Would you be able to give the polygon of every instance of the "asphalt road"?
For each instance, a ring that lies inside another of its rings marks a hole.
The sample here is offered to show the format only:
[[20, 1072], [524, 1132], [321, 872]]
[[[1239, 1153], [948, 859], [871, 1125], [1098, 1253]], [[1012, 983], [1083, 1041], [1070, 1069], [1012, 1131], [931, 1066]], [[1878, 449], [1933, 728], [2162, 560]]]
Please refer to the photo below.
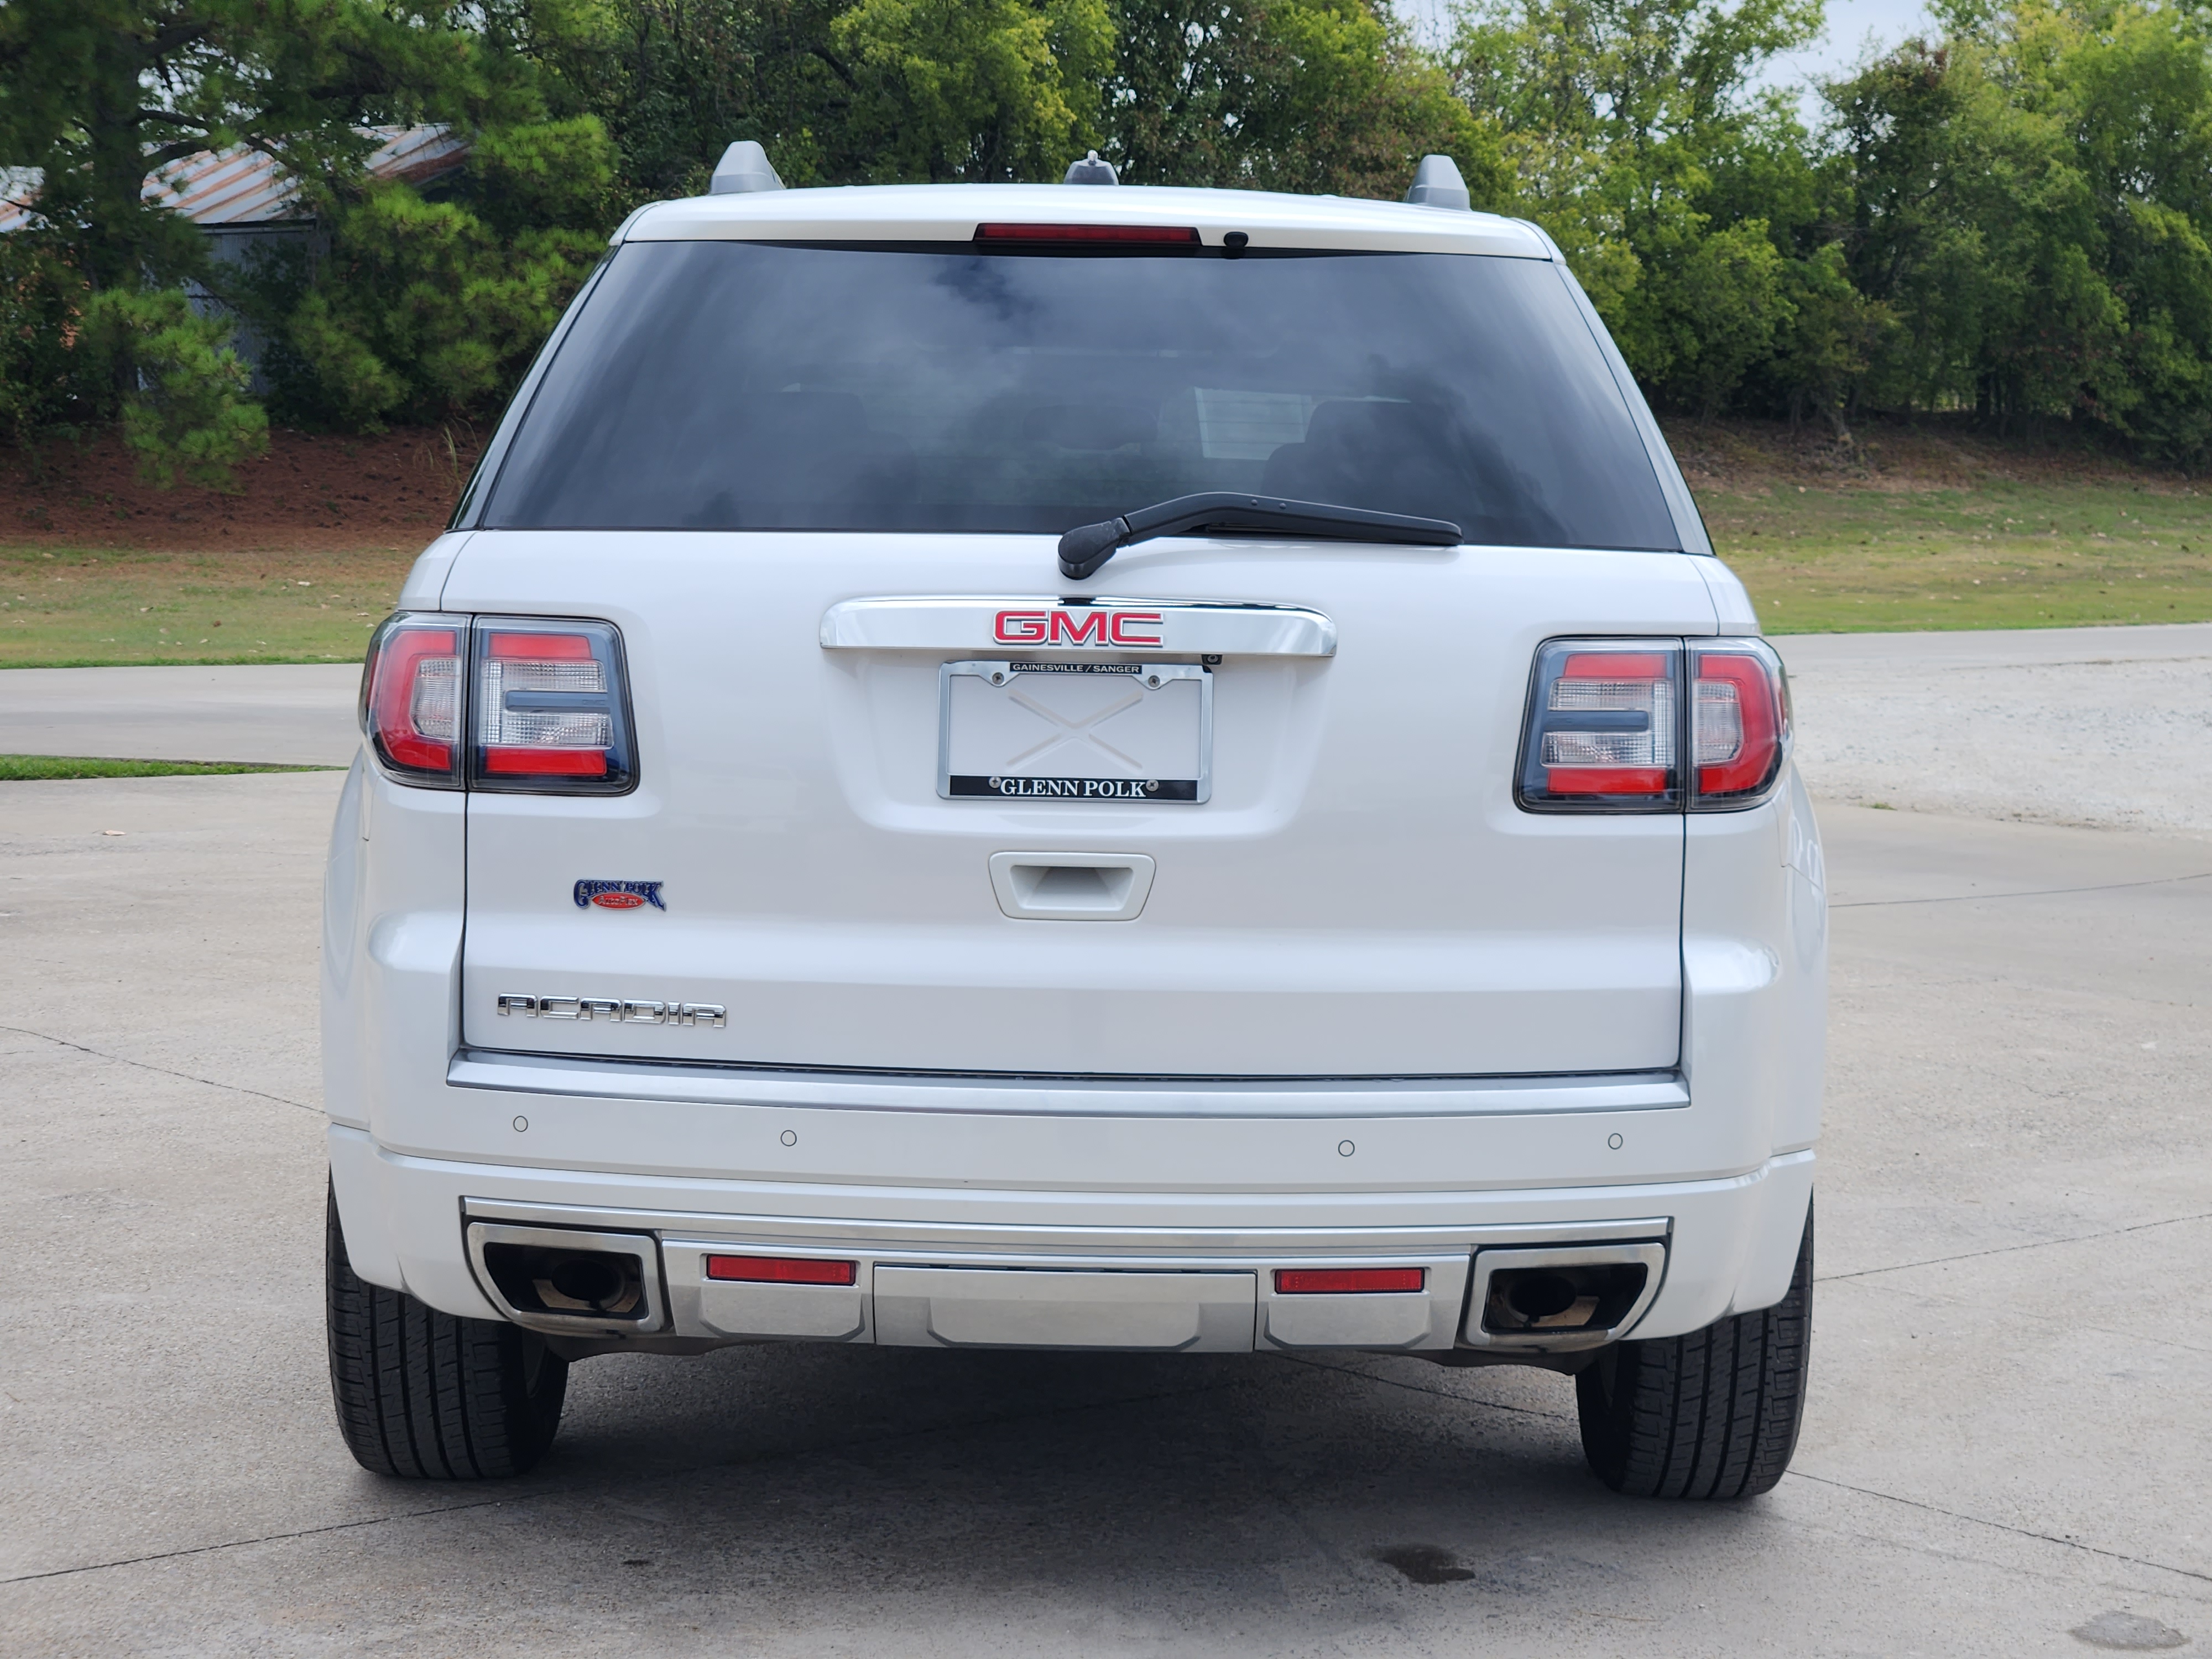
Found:
[[1667, 1506], [1613, 1498], [1583, 1472], [1567, 1382], [1538, 1373], [1443, 1370], [1413, 1359], [1112, 1358], [756, 1347], [690, 1360], [623, 1357], [579, 1365], [556, 1449], [527, 1480], [483, 1489], [389, 1484], [356, 1468], [332, 1430], [320, 1341], [321, 1152], [314, 1016], [315, 908], [334, 775], [0, 785], [0, 1649], [10, 1653], [1231, 1654], [2043, 1654], [2212, 1639], [2211, 1139], [2204, 1079], [2212, 1054], [2212, 843], [2202, 837], [1825, 805], [1835, 908], [1834, 1012], [1811, 1408], [1794, 1472], [1772, 1496], [1742, 1506]]

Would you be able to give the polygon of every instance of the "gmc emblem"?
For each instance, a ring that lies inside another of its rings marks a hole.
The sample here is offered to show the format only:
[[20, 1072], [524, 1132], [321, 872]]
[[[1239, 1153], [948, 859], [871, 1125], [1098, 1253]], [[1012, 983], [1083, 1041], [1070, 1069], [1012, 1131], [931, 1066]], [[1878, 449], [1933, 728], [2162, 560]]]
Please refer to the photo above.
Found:
[[999, 643], [1051, 646], [1062, 645], [1111, 647], [1161, 648], [1163, 613], [1155, 611], [1058, 609], [1030, 611], [1011, 610], [997, 612], [994, 621], [994, 638]]

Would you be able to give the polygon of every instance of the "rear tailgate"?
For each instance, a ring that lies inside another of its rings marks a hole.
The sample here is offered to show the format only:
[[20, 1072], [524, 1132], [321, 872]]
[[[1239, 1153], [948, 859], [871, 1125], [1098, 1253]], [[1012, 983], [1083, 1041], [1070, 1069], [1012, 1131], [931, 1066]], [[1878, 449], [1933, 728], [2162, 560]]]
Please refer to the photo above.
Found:
[[[1030, 595], [1055, 605], [1053, 543], [1044, 537], [504, 531], [477, 534], [455, 564], [442, 601], [449, 611], [601, 617], [623, 633], [641, 782], [619, 799], [471, 793], [462, 1030], [470, 1046], [573, 1055], [902, 1071], [1239, 1077], [1455, 1076], [1666, 1069], [1678, 1060], [1682, 821], [1679, 816], [1534, 816], [1516, 807], [1510, 787], [1532, 659], [1541, 640], [1564, 635], [1710, 633], [1714, 612], [1688, 555], [1168, 541], [1124, 552], [1109, 569], [1113, 593], [1306, 607], [1334, 624], [1334, 655], [1196, 654], [1067, 643], [1017, 651], [980, 629], [973, 643], [825, 650], [823, 617], [841, 601], [924, 594]], [[1188, 662], [1211, 676], [1210, 763], [1204, 800], [945, 798], [939, 771], [944, 663], [1019, 655], [1042, 662]], [[1004, 911], [991, 855], [1015, 851], [1151, 860], [1151, 886], [1134, 920], [1018, 920]], [[502, 1014], [501, 999], [719, 1007], [721, 1020]], [[659, 902], [612, 909], [579, 901], [579, 882], [656, 883]]]

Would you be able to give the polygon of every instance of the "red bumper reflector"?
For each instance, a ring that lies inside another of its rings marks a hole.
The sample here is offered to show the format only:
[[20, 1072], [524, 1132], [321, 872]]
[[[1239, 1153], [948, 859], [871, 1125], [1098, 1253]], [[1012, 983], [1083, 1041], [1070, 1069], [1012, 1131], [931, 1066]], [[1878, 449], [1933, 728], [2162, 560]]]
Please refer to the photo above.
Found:
[[1202, 242], [1200, 234], [1195, 228], [1107, 224], [1038, 224], [1000, 222], [978, 224], [975, 240], [1131, 245], [1137, 244], [1198, 246]]
[[709, 1280], [850, 1286], [857, 1282], [857, 1263], [847, 1261], [716, 1255], [705, 1257], [705, 1274]]
[[1425, 1288], [1425, 1269], [1419, 1267], [1279, 1269], [1273, 1273], [1277, 1294], [1327, 1294], [1419, 1291]]

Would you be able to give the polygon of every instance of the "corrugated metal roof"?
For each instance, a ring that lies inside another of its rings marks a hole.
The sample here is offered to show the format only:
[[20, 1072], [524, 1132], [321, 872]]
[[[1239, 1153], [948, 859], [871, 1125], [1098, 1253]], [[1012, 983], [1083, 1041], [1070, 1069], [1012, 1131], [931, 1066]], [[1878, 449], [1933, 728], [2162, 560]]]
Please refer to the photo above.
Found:
[[[297, 183], [266, 153], [239, 145], [219, 152], [203, 152], [166, 165], [147, 178], [143, 198], [178, 211], [194, 222], [209, 226], [262, 223], [296, 217]], [[457, 169], [465, 157], [468, 144], [441, 125], [368, 129], [382, 141], [367, 162], [371, 176], [420, 184]], [[9, 169], [0, 173], [0, 234], [29, 224], [40, 177], [35, 169]]]

